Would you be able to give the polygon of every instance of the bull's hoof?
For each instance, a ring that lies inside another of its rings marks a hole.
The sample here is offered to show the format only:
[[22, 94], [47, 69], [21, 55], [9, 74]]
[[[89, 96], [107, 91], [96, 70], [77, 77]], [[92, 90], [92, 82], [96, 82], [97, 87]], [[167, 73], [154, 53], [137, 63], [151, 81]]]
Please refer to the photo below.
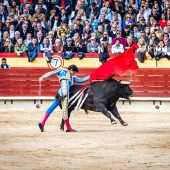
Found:
[[125, 122], [120, 123], [124, 126], [128, 126], [129, 125]]
[[66, 132], [77, 132], [77, 130], [73, 129], [69, 130], [66, 130]]
[[38, 123], [38, 125], [40, 129], [41, 133], [42, 131], [43, 133], [44, 129], [41, 123]]
[[113, 121], [112, 119], [111, 124], [117, 124], [117, 123], [114, 119]]
[[64, 128], [62, 127], [60, 127], [60, 131], [64, 131]]

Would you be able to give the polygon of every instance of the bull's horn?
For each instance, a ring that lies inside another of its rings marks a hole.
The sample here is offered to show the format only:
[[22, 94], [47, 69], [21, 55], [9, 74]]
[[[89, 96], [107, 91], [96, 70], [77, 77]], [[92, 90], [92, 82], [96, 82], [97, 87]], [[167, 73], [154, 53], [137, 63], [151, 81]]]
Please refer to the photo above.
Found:
[[124, 81], [120, 81], [120, 84], [131, 84], [133, 82]]

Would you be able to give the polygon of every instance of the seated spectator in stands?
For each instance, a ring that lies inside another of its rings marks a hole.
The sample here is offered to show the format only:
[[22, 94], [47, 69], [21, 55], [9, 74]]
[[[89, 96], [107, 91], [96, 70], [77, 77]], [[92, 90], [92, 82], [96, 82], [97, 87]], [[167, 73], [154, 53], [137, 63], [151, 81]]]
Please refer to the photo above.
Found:
[[[129, 6], [127, 9], [127, 14], [129, 14], [133, 17], [130, 18], [134, 21], [136, 20], [136, 10], [134, 10], [132, 6]], [[125, 19], [125, 18], [124, 17], [124, 19]]]
[[39, 8], [41, 12], [40, 13], [44, 14], [47, 18], [48, 16], [48, 14], [47, 9], [46, 9], [42, 6], [45, 4], [40, 3], [36, 4], [38, 5], [38, 10]]
[[3, 34], [2, 38], [1, 39], [1, 47], [3, 47], [5, 42], [7, 41], [5, 40], [10, 38], [10, 37], [8, 32], [6, 30]]
[[84, 58], [85, 54], [86, 52], [87, 54], [87, 47], [84, 43], [83, 39], [79, 39], [79, 40], [76, 47], [76, 52], [78, 53], [78, 57], [80, 60]]
[[1, 52], [8, 53], [13, 53], [14, 51], [14, 45], [12, 43], [10, 38], [7, 38], [5, 42], [3, 47], [3, 51]]
[[109, 12], [107, 7], [104, 7], [101, 14], [99, 15], [104, 14], [105, 15], [105, 19], [109, 20], [111, 22], [113, 18], [111, 12]]
[[[152, 13], [151, 14], [157, 22], [158, 21], [160, 20], [160, 16], [157, 12], [157, 9], [156, 8], [152, 8]], [[167, 16], [168, 16], [168, 15], [167, 14]]]
[[138, 23], [139, 19], [139, 16], [143, 16], [145, 21], [146, 21], [146, 24], [148, 22], [149, 18], [148, 19], [149, 15], [148, 17], [147, 13], [145, 13], [145, 11], [144, 7], [140, 7], [139, 12], [137, 15], [137, 19], [136, 19]]
[[159, 42], [159, 39], [156, 35], [154, 31], [150, 36], [150, 40], [151, 38], [154, 42], [156, 46]]
[[98, 26], [98, 21], [93, 13], [89, 15], [91, 16], [90, 17], [89, 21], [90, 25], [90, 29], [95, 32], [97, 30]]
[[29, 33], [31, 33], [29, 29], [28, 28], [27, 24], [22, 24], [22, 28], [19, 30], [20, 34], [20, 38], [21, 36], [24, 41], [26, 39], [26, 35]]
[[108, 19], [105, 19], [103, 23], [104, 32], [105, 31], [111, 32], [109, 31], [111, 30], [110, 21]]
[[38, 0], [37, 4], [35, 6], [35, 10], [38, 9], [39, 6], [37, 5], [42, 4], [42, 9], [43, 7], [46, 11], [47, 10], [47, 6], [44, 1], [45, 0]]
[[62, 53], [63, 51], [63, 45], [61, 44], [61, 40], [59, 38], [55, 40], [55, 44], [53, 44], [51, 51], [51, 53]]
[[9, 33], [10, 25], [11, 25], [10, 20], [6, 20], [6, 21], [3, 27], [2, 28], [3, 31], [8, 31]]
[[109, 35], [112, 39], [116, 37], [116, 32], [117, 34], [118, 29], [117, 25], [113, 24], [112, 23], [111, 29], [109, 33]]
[[52, 46], [49, 42], [49, 40], [46, 36], [43, 40], [43, 42], [40, 46], [40, 50], [43, 54], [44, 52], [44, 55], [46, 59], [47, 62], [50, 62], [52, 57], [51, 54], [51, 50]]
[[68, 14], [70, 15], [71, 14], [72, 2], [69, 0], [61, 1], [63, 0], [56, 0], [55, 9], [56, 7], [56, 12], [58, 13], [63, 9], [65, 9]]
[[90, 53], [98, 53], [100, 49], [99, 47], [99, 43], [96, 42], [96, 38], [95, 37], [91, 37], [90, 40], [91, 42], [87, 44], [87, 52]]
[[168, 8], [165, 14], [167, 16], [167, 20], [170, 20], [170, 8]]
[[103, 37], [102, 39], [102, 43], [100, 45], [100, 50], [99, 61], [103, 63], [102, 64], [106, 62], [108, 58], [110, 58], [109, 52], [110, 54], [111, 50], [112, 47], [110, 43], [108, 43], [108, 38], [107, 37]]
[[81, 18], [77, 18], [75, 21], [75, 23], [78, 25], [80, 32], [79, 31], [80, 35], [82, 35], [84, 26], [84, 22]]
[[126, 14], [125, 20], [122, 22], [122, 29], [123, 29], [127, 26], [129, 25], [129, 21], [131, 20], [132, 16], [130, 14]]
[[66, 44], [66, 35], [63, 31], [63, 33], [61, 33], [61, 39], [60, 37], [61, 43], [63, 46]]
[[5, 10], [3, 5], [1, 5], [0, 8], [1, 18], [3, 23], [5, 23], [6, 20], [8, 15], [8, 12]]
[[139, 31], [144, 30], [145, 30], [145, 29], [147, 25], [146, 24], [146, 20], [144, 19], [142, 19], [140, 23], [138, 25], [138, 29]]
[[123, 38], [127, 38], [129, 36], [130, 30], [128, 25], [126, 25], [124, 29], [122, 31], [122, 36]]
[[90, 35], [93, 31], [90, 29], [90, 25], [86, 25], [84, 28], [83, 33], [86, 33]]
[[41, 32], [44, 39], [45, 36], [46, 38], [46, 31], [39, 22], [38, 24], [37, 22], [37, 29], [34, 30], [33, 35], [35, 37], [36, 37], [38, 32]]
[[154, 41], [151, 39], [149, 39], [148, 45], [146, 49], [146, 58], [149, 60], [153, 60], [151, 59], [155, 58], [155, 53], [156, 47]]
[[73, 37], [72, 36], [73, 43], [76, 47], [78, 43], [78, 42], [80, 38], [80, 37], [79, 33], [75, 33]]
[[24, 25], [24, 17], [20, 16], [17, 24], [15, 28], [16, 31], [20, 31], [22, 28], [23, 23]]
[[105, 14], [100, 14], [100, 15], [98, 19], [98, 25], [103, 25], [105, 20]]
[[9, 35], [11, 39], [14, 38], [15, 34], [15, 26], [14, 25], [10, 25], [9, 34]]
[[168, 23], [168, 21], [165, 14], [163, 13], [162, 12], [161, 17], [159, 21], [159, 25], [160, 25], [163, 31], [164, 27], [166, 27]]
[[11, 66], [7, 64], [6, 59], [7, 58], [2, 58], [1, 61], [0, 69], [9, 69], [10, 67]]
[[125, 38], [121, 37], [121, 33], [122, 32], [118, 31], [117, 30], [116, 37], [112, 39], [112, 44], [113, 46], [118, 38], [120, 40], [120, 44], [124, 45], [122, 46], [125, 47]]
[[169, 34], [168, 33], [164, 33], [163, 36], [163, 41], [166, 47], [170, 47], [170, 43]]
[[77, 33], [80, 35], [81, 35], [81, 30], [80, 30], [78, 25], [75, 23], [73, 26], [72, 30], [70, 32], [70, 37], [72, 38], [76, 32]]
[[170, 20], [167, 21], [167, 26], [164, 27], [163, 32], [166, 33], [167, 33], [167, 27], [170, 27]]
[[134, 44], [133, 40], [131, 36], [128, 36], [126, 40], [125, 46], [125, 50], [127, 50]]
[[104, 1], [102, 5], [102, 8], [100, 10], [100, 14], [103, 13], [104, 8], [107, 7], [108, 10], [106, 11], [111, 12], [110, 3], [108, 1]]
[[146, 44], [147, 44], [149, 40], [149, 39], [146, 35], [145, 31], [143, 30], [141, 30], [140, 33], [140, 38], [137, 40], [140, 41], [138, 40], [142, 38], [142, 40], [143, 38]]
[[135, 41], [137, 44], [138, 40], [134, 35], [134, 31], [130, 31], [129, 35], [132, 39], [133, 44]]
[[104, 31], [103, 33], [103, 37], [100, 39], [100, 43], [102, 43], [104, 37], [108, 38], [107, 39], [107, 41], [110, 45], [112, 43], [112, 39], [109, 35], [107, 31]]
[[117, 56], [125, 51], [124, 50], [123, 44], [121, 44], [120, 39], [117, 39], [114, 44], [113, 46], [112, 44], [112, 50], [111, 50], [113, 54]]
[[163, 40], [160, 40], [158, 44], [156, 46], [155, 56], [155, 60], [159, 61], [157, 60], [159, 60], [163, 57], [165, 57], [170, 58], [168, 57], [167, 56], [167, 48], [164, 43]]
[[155, 29], [155, 33], [156, 35], [159, 39], [160, 41], [163, 37], [163, 33], [162, 29], [159, 24], [156, 24]]
[[85, 45], [87, 45], [89, 42], [89, 34], [85, 32], [84, 34], [83, 32], [82, 38], [83, 40]]
[[25, 44], [27, 48], [28, 46], [28, 44], [32, 42], [32, 37], [31, 33], [29, 33], [26, 35], [26, 39], [24, 40], [24, 44]]
[[57, 32], [57, 27], [59, 27], [61, 23], [61, 21], [59, 17], [59, 14], [52, 13], [52, 15], [50, 17], [51, 25], [51, 29], [54, 33]]
[[24, 3], [20, 5], [20, 11], [21, 15], [24, 11], [24, 9], [28, 9], [27, 10], [29, 9], [29, 14], [32, 15], [33, 15], [33, 10], [32, 5], [28, 3], [28, 0], [24, 0]]
[[98, 7], [97, 7], [95, 2], [92, 2], [90, 6], [86, 11], [86, 17], [89, 18], [90, 18], [90, 14], [93, 13], [96, 17], [97, 19], [99, 16], [99, 12], [100, 12]]
[[92, 32], [90, 36], [90, 38], [93, 37], [95, 37], [96, 41], [96, 42], [100, 44], [100, 39], [97, 38], [96, 32]]
[[147, 26], [144, 31], [145, 31], [145, 34], [148, 39], [150, 38], [150, 27]]
[[103, 36], [103, 29], [102, 25], [99, 25], [98, 28], [97, 32], [96, 30], [96, 35], [98, 39], [101, 39]]
[[19, 31], [15, 31], [14, 37], [12, 39], [12, 43], [14, 46], [17, 42], [17, 41], [20, 37], [20, 32]]
[[19, 38], [17, 41], [17, 42], [14, 47], [14, 52], [17, 53], [18, 56], [20, 56], [24, 53], [26, 52], [27, 48], [25, 44], [24, 43], [22, 38]]
[[120, 14], [119, 14], [116, 12], [113, 13], [113, 18], [112, 25], [114, 21], [115, 22], [118, 24], [116, 24], [119, 29], [121, 30], [122, 29], [121, 25], [122, 27], [122, 22]]
[[51, 46], [54, 44], [55, 44], [54, 32], [52, 31], [51, 30], [48, 34], [48, 36], [49, 42]]
[[[20, 15], [20, 17], [24, 17], [24, 20], [31, 22], [32, 20], [32, 16], [33, 15], [29, 14], [29, 10], [25, 9], [24, 10], [22, 15]], [[25, 22], [28, 26], [29, 25], [30, 28], [30, 23]]]
[[64, 49], [62, 55], [63, 58], [66, 59], [71, 59], [75, 53], [75, 47], [73, 43], [72, 44], [72, 39], [71, 38], [67, 38], [66, 40], [66, 44], [64, 45]]
[[34, 60], [35, 60], [36, 56], [37, 58], [38, 53], [40, 53], [40, 50], [38, 46], [37, 39], [35, 37], [31, 40], [33, 41], [29, 43], [28, 46], [27, 54], [28, 56], [28, 61], [31, 62]]
[[34, 15], [33, 16], [33, 21], [35, 18], [39, 18], [38, 19], [41, 24], [43, 24], [44, 28], [45, 27], [47, 20], [46, 22], [46, 17], [42, 12], [41, 14], [41, 9], [37, 8]]
[[146, 47], [145, 39], [144, 38], [140, 38], [138, 41], [138, 43], [139, 49], [138, 47], [137, 52], [138, 60], [142, 63], [145, 61], [146, 57], [146, 51], [147, 45]]
[[27, 26], [29, 31], [31, 32], [32, 30], [32, 24], [29, 18], [29, 14], [25, 14], [24, 17], [24, 22]]
[[68, 21], [69, 20], [68, 17], [68, 13], [67, 15], [66, 9], [62, 8], [60, 13], [60, 17], [61, 21]]
[[60, 38], [61, 38], [61, 34], [64, 33], [66, 34], [66, 37], [70, 32], [67, 21], [62, 21], [61, 26], [60, 25], [57, 29], [57, 37]]

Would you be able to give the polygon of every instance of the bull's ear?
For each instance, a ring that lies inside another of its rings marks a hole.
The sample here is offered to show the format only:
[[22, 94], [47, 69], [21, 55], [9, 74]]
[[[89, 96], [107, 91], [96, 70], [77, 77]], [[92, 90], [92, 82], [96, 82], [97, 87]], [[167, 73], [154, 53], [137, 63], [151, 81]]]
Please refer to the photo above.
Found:
[[125, 81], [119, 81], [121, 85], [122, 84], [127, 84], [128, 85], [132, 83], [133, 82]]

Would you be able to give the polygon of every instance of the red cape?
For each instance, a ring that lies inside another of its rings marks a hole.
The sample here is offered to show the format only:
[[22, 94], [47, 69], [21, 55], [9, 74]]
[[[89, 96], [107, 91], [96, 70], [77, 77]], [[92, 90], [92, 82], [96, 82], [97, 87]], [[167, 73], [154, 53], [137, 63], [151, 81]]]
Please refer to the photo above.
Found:
[[134, 75], [135, 70], [139, 68], [138, 67], [137, 63], [134, 59], [134, 54], [133, 54], [136, 49], [138, 49], [138, 47], [137, 43], [136, 43], [132, 45], [128, 50], [114, 58], [110, 59], [106, 62], [103, 64], [98, 68], [90, 75], [90, 80], [88, 81], [93, 82], [99, 80], [106, 80], [114, 76], [114, 75], [121, 76], [130, 76]]

